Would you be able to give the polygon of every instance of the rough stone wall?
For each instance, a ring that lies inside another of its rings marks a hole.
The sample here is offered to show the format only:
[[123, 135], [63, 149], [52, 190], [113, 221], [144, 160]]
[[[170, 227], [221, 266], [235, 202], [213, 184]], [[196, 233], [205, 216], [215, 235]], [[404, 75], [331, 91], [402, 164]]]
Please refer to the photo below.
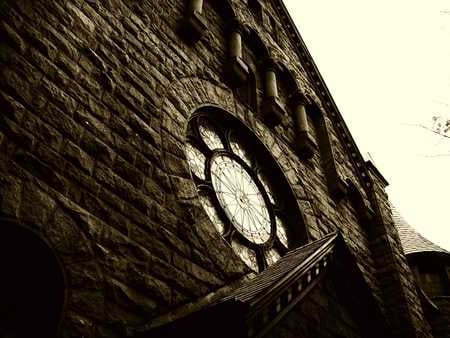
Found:
[[[212, 291], [244, 274], [247, 270], [226, 244], [217, 237], [202, 211], [199, 217], [199, 206], [192, 198], [194, 192], [182, 149], [183, 133], [173, 134], [171, 125], [181, 118], [177, 109], [159, 107], [160, 96], [170, 92], [176, 105], [180, 93], [170, 91], [174, 79], [198, 73], [218, 73], [219, 62], [214, 63], [207, 46], [194, 50], [183, 44], [176, 33], [177, 19], [182, 17], [182, 3], [167, 5], [148, 2], [136, 7], [134, 3], [117, 1], [96, 2], [74, 1], [8, 1], [1, 4], [1, 115], [0, 132], [1, 154], [1, 213], [18, 219], [35, 229], [52, 244], [63, 262], [67, 278], [67, 300], [63, 329], [64, 336], [85, 337], [119, 337], [124, 327], [146, 323], [151, 318]], [[192, 84], [199, 96], [192, 96], [192, 101], [208, 95], [228, 109], [232, 100], [229, 91], [206, 82], [188, 82], [181, 94], [193, 93]], [[170, 109], [170, 118], [162, 122], [161, 115]], [[212, 41], [222, 48], [218, 35]], [[182, 195], [186, 185], [191, 195]], [[185, 206], [186, 202], [194, 205], [188, 210]], [[210, 13], [218, 21], [218, 14]], [[195, 62], [190, 59], [197, 54]]]
[[[329, 195], [319, 152], [309, 161], [300, 160], [293, 150], [293, 125], [291, 115], [285, 116], [281, 127], [270, 130], [236, 98], [222, 78], [227, 46], [225, 31], [227, 19], [218, 9], [217, 2], [205, 1], [204, 15], [208, 24], [207, 34], [194, 46], [185, 43], [176, 31], [184, 12], [184, 1], [153, 1], [97, 0], [45, 1], [8, 0], [1, 3], [0, 150], [0, 213], [18, 219], [35, 229], [52, 244], [64, 263], [68, 293], [63, 325], [64, 336], [105, 337], [119, 336], [125, 327], [142, 324], [183, 304], [194, 301], [245, 275], [249, 271], [217, 233], [200, 206], [183, 151], [185, 130], [188, 118], [195, 109], [204, 104], [218, 105], [244, 121], [273, 153], [295, 193], [311, 238], [317, 239], [335, 229], [340, 229], [359, 262], [361, 270], [377, 298], [381, 297], [366, 236], [348, 199], [337, 203]], [[301, 87], [322, 108], [321, 103], [282, 25], [274, 41], [267, 14], [279, 21], [275, 8], [266, 0], [262, 27], [243, 1], [234, 1], [233, 5], [241, 20], [253, 27], [278, 59], [289, 66]], [[348, 150], [339, 140], [338, 132], [327, 118], [340, 174], [353, 180], [367, 199], [349, 158]]]
[[373, 254], [377, 263], [376, 268], [376, 273], [380, 282], [387, 311], [387, 318], [394, 330], [395, 336], [402, 337], [432, 337], [430, 326], [426, 320], [417, 293], [417, 286], [412, 272], [408, 264], [400, 243], [400, 239], [392, 218], [392, 213], [389, 206], [389, 202], [380, 179], [372, 173], [373, 185], [373, 195], [376, 200], [377, 210], [378, 214], [375, 225], [371, 231], [371, 246]]

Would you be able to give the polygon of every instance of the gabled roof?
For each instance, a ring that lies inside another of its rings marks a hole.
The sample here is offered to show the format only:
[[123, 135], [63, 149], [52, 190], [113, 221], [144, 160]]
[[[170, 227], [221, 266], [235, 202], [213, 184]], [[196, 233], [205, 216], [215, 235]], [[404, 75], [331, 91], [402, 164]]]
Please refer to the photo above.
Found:
[[393, 215], [393, 219], [399, 233], [400, 238], [404, 251], [406, 255], [428, 252], [434, 252], [439, 253], [450, 254], [449, 252], [430, 241], [424, 237], [419, 233], [408, 223], [403, 218], [395, 207], [391, 205]]
[[218, 301], [215, 306], [232, 307], [239, 308], [244, 317], [249, 337], [260, 337], [268, 331], [311, 291], [324, 276], [328, 269], [329, 263], [333, 258], [338, 236], [338, 232], [333, 232], [320, 239], [293, 250], [269, 268], [259, 274], [254, 278], [234, 291], [228, 296]]
[[[334, 232], [319, 240], [315, 241], [293, 250], [283, 257], [273, 265], [225, 296], [219, 298], [201, 309], [196, 308], [193, 312], [180, 318], [176, 318], [158, 326], [148, 325], [130, 330], [129, 335], [135, 337], [173, 337], [184, 333], [188, 335], [195, 332], [197, 337], [209, 337], [213, 335], [217, 337], [242, 337], [253, 336], [270, 327], [274, 322], [275, 317], [281, 317], [310, 291], [324, 275], [328, 269], [338, 237], [338, 233]], [[264, 312], [274, 314], [264, 320], [255, 321], [255, 317]], [[223, 326], [223, 318], [229, 318], [229, 325]], [[281, 298], [288, 300], [281, 305]], [[217, 331], [217, 326], [221, 326], [220, 332]]]
[[333, 232], [323, 238], [293, 250], [273, 265], [261, 273], [244, 285], [237, 289], [227, 297], [223, 298], [220, 302], [228, 301], [232, 300], [237, 301], [251, 305], [255, 305], [264, 298], [267, 294], [276, 292], [278, 288], [282, 288], [290, 280], [299, 278], [301, 274], [308, 273], [308, 269], [318, 263], [323, 256], [330, 252], [337, 237], [337, 233]]
[[[381, 336], [387, 337], [385, 329], [385, 321], [356, 263], [355, 259], [350, 253], [343, 239], [338, 233], [334, 232], [320, 239], [293, 250], [270, 267], [234, 290], [227, 295], [180, 318], [169, 320], [157, 326], [148, 325], [139, 329], [130, 331], [129, 335], [137, 338], [158, 337], [164, 338], [185, 335], [194, 335], [200, 338], [213, 336], [219, 338], [231, 336], [237, 338], [246, 337], [261, 337], [267, 333], [313, 290], [323, 278], [330, 278], [342, 294], [349, 296], [347, 302], [357, 310], [352, 313], [359, 322], [365, 322], [366, 337], [372, 337], [371, 332], [375, 332], [377, 337]], [[363, 318], [371, 318], [369, 323]], [[360, 303], [366, 304], [361, 308]]]

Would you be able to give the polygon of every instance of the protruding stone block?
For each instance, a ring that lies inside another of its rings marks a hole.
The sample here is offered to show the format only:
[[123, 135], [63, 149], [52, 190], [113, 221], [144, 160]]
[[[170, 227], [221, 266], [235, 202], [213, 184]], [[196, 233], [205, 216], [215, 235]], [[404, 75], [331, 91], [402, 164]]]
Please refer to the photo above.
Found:
[[297, 92], [293, 94], [291, 99], [294, 110], [294, 122], [296, 138], [295, 143], [296, 141], [295, 147], [297, 152], [300, 157], [308, 159], [312, 157], [317, 150], [317, 146], [315, 142], [311, 136], [309, 131], [310, 129], [305, 105], [307, 104], [308, 100], [305, 96], [301, 91], [297, 91]]
[[226, 74], [225, 74], [230, 84], [234, 87], [238, 87], [244, 84], [248, 79], [249, 73], [249, 69], [243, 60], [239, 57], [230, 58], [225, 70]]
[[285, 110], [279, 101], [278, 97], [273, 96], [271, 97], [266, 97], [263, 102], [261, 108], [261, 118], [267, 126], [272, 128], [280, 124], [285, 114]]
[[248, 79], [249, 72], [249, 68], [243, 60], [242, 47], [242, 31], [243, 29], [241, 23], [235, 18], [229, 23], [229, 48], [228, 52], [229, 56], [228, 62], [225, 70], [227, 78], [230, 84], [234, 87], [238, 87], [243, 85]]

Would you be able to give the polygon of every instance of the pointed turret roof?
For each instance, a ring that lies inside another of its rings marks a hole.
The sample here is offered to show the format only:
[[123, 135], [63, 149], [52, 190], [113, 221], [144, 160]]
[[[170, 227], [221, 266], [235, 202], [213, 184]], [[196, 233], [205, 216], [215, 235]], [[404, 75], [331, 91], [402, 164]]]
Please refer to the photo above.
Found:
[[393, 219], [398, 230], [400, 238], [405, 254], [407, 255], [426, 252], [435, 252], [439, 253], [450, 254], [448, 251], [440, 247], [434, 243], [430, 241], [424, 237], [418, 232], [402, 217], [397, 209], [392, 205], [391, 206], [393, 215]]

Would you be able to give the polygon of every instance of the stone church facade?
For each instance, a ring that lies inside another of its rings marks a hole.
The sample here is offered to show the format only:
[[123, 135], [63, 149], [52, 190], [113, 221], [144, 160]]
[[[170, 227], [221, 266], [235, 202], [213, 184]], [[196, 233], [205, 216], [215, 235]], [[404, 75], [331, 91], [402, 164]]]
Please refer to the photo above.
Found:
[[2, 264], [5, 270], [1, 282], [0, 337], [175, 337], [180, 336], [261, 337], [445, 337], [446, 318], [440, 320], [438, 332], [432, 326], [441, 309], [422, 293], [405, 256], [384, 189], [388, 184], [372, 163], [364, 161], [318, 70], [281, 0], [190, 0], [156, 1], [116, 0], [20, 1], [5, 0], [0, 3], [0, 209]]

